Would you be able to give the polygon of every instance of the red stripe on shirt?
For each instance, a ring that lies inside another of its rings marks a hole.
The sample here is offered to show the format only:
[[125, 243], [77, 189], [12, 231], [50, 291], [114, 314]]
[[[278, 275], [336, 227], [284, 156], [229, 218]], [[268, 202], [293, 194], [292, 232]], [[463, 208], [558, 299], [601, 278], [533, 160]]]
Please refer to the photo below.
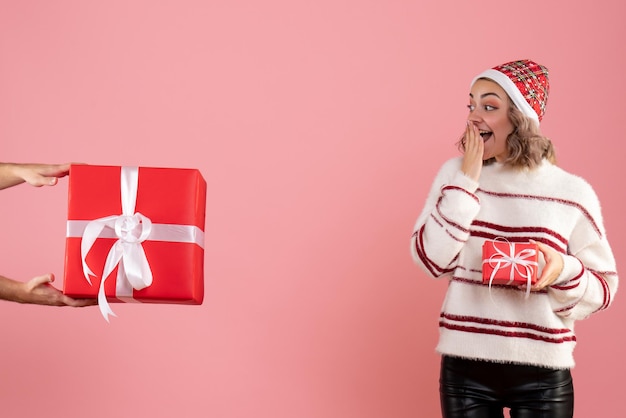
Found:
[[551, 343], [556, 343], [556, 344], [576, 341], [576, 336], [569, 336], [561, 338], [551, 338], [527, 332], [522, 332], [506, 331], [467, 326], [462, 326], [450, 324], [444, 322], [440, 322], [440, 326], [452, 330], [472, 333], [485, 334], [517, 338], [524, 338], [536, 340]]
[[441, 190], [442, 193], [446, 191], [447, 190], [453, 190], [460, 191], [464, 193], [473, 198], [476, 202], [480, 203], [480, 201], [478, 197], [474, 194], [468, 191], [467, 190], [457, 186], [445, 185], [447, 186], [442, 187]]
[[563, 244], [563, 247], [567, 247], [568, 240], [561, 235], [555, 231], [547, 228], [541, 227], [526, 226], [520, 227], [511, 227], [492, 223], [483, 221], [479, 221], [475, 220], [471, 225], [474, 226], [482, 227], [498, 231], [510, 233], [529, 233], [538, 234], [540, 233], [552, 236]]
[[549, 328], [530, 323], [507, 321], [503, 321], [487, 318], [476, 317], [456, 315], [443, 312], [439, 316], [441, 318], [459, 322], [473, 323], [485, 325], [499, 326], [505, 328], [519, 328], [531, 330], [553, 335], [571, 333], [573, 332], [567, 328]]
[[599, 237], [603, 236], [597, 224], [585, 207], [578, 203], [570, 200], [555, 198], [546, 196], [532, 195], [521, 194], [503, 193], [489, 191], [479, 188], [476, 193], [482, 193], [497, 197], [510, 198], [526, 199], [544, 201], [553, 202], [573, 207], [580, 211], [590, 223]]

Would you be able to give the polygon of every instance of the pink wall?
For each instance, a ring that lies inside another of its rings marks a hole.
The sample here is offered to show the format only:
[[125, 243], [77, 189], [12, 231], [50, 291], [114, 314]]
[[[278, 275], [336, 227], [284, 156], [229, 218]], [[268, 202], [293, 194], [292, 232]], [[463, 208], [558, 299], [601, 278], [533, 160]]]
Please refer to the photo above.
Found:
[[[608, 234], [620, 267], [625, 255], [623, 203], [623, 135], [626, 52], [623, 1], [568, 2], [529, 1], [522, 6], [500, 1], [447, 2], [390, 0], [80, 1], [21, 1], [0, 3], [0, 161], [63, 162], [200, 168], [208, 183], [205, 303], [200, 307], [115, 305], [116, 317], [107, 325], [96, 309], [71, 310], [2, 303], [3, 331], [0, 400], [4, 417], [114, 417], [317, 418], [438, 417], [437, 317], [446, 283], [427, 280], [409, 258], [409, 235], [435, 171], [443, 160], [458, 153], [453, 145], [464, 123], [468, 82], [478, 71], [513, 58], [532, 58], [551, 68], [552, 90], [543, 128], [556, 144], [562, 166], [587, 178], [601, 197]], [[0, 273], [23, 280], [52, 270], [61, 279], [63, 266], [67, 179], [54, 188], [36, 189], [24, 186], [0, 192], [0, 229], [4, 238]], [[575, 370], [577, 416], [619, 417], [626, 363], [620, 360], [626, 345], [622, 323], [626, 310], [620, 294], [610, 310], [578, 324], [577, 366]]]

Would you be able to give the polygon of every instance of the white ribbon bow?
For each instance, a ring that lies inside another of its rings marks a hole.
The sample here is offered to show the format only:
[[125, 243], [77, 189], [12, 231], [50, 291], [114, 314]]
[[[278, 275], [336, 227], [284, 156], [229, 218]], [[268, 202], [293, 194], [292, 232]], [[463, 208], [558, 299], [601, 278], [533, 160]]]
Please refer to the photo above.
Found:
[[133, 289], [140, 290], [151, 285], [153, 279], [152, 272], [141, 243], [151, 236], [152, 223], [149, 218], [135, 211], [138, 182], [138, 167], [121, 167], [121, 192], [122, 214], [104, 217], [88, 222], [83, 232], [81, 244], [81, 253], [83, 272], [87, 281], [91, 284], [90, 276], [96, 276], [87, 265], [86, 257], [95, 242], [101, 235], [106, 228], [110, 228], [118, 239], [108, 253], [103, 271], [98, 294], [98, 303], [102, 314], [107, 321], [109, 315], [116, 316], [110, 307], [105, 294], [105, 281], [118, 264], [118, 269], [116, 287], [116, 296], [132, 296]]
[[[538, 266], [538, 263], [528, 259], [536, 256], [537, 250], [527, 248], [515, 253], [515, 245], [506, 239], [498, 236], [494, 241], [493, 247], [495, 252], [488, 260], [484, 260], [482, 264], [488, 264], [493, 269], [489, 281], [489, 290], [491, 290], [492, 283], [498, 271], [502, 268], [506, 268], [511, 266], [508, 285], [513, 282], [516, 274], [527, 280], [526, 294], [526, 298], [529, 296], [532, 282], [533, 267]], [[495, 244], [496, 241], [504, 241], [508, 246], [509, 252], [507, 253], [501, 250]]]

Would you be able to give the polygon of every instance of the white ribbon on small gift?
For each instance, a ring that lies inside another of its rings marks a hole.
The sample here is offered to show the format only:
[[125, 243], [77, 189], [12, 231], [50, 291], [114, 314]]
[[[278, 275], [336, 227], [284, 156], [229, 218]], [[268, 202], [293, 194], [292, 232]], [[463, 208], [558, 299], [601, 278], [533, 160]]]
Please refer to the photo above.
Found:
[[[533, 267], [539, 266], [537, 262], [529, 259], [534, 257], [538, 254], [536, 250], [527, 248], [515, 253], [515, 244], [510, 242], [506, 239], [501, 237], [496, 237], [493, 246], [495, 253], [489, 259], [483, 260], [483, 264], [488, 264], [492, 269], [489, 281], [489, 289], [491, 290], [492, 283], [498, 271], [502, 268], [506, 268], [510, 266], [509, 284], [513, 282], [516, 275], [526, 279], [527, 283], [526, 290], [526, 298], [529, 296], [532, 283], [532, 279]], [[508, 246], [508, 253], [503, 251], [494, 244], [498, 241], [505, 242]]]
[[201, 229], [193, 225], [153, 224], [149, 218], [135, 211], [138, 183], [138, 167], [121, 167], [121, 192], [122, 214], [109, 216], [89, 221], [67, 220], [67, 237], [81, 237], [81, 254], [83, 273], [87, 281], [92, 285], [90, 276], [96, 276], [89, 267], [86, 261], [87, 255], [98, 238], [117, 238], [106, 258], [98, 293], [98, 303], [103, 317], [109, 322], [109, 315], [116, 316], [110, 307], [105, 294], [105, 281], [117, 265], [116, 298], [129, 302], [137, 302], [133, 298], [133, 289], [140, 290], [150, 286], [153, 280], [152, 272], [142, 245], [145, 240], [194, 243], [204, 248], [204, 234]]

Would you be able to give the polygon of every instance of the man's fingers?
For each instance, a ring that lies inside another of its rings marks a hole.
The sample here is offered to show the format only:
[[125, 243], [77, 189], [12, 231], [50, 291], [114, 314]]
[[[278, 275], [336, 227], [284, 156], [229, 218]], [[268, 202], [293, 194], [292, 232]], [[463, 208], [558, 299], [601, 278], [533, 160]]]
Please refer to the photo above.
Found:
[[48, 176], [38, 175], [32, 184], [37, 187], [44, 186], [53, 186], [57, 184], [58, 182], [58, 178], [53, 176]]
[[74, 299], [64, 295], [63, 300], [65, 304], [65, 305], [73, 307], [79, 307], [92, 306], [97, 304], [97, 299]]
[[41, 285], [50, 283], [54, 281], [54, 275], [50, 273], [44, 275], [38, 276], [30, 280], [29, 283], [31, 289]]

